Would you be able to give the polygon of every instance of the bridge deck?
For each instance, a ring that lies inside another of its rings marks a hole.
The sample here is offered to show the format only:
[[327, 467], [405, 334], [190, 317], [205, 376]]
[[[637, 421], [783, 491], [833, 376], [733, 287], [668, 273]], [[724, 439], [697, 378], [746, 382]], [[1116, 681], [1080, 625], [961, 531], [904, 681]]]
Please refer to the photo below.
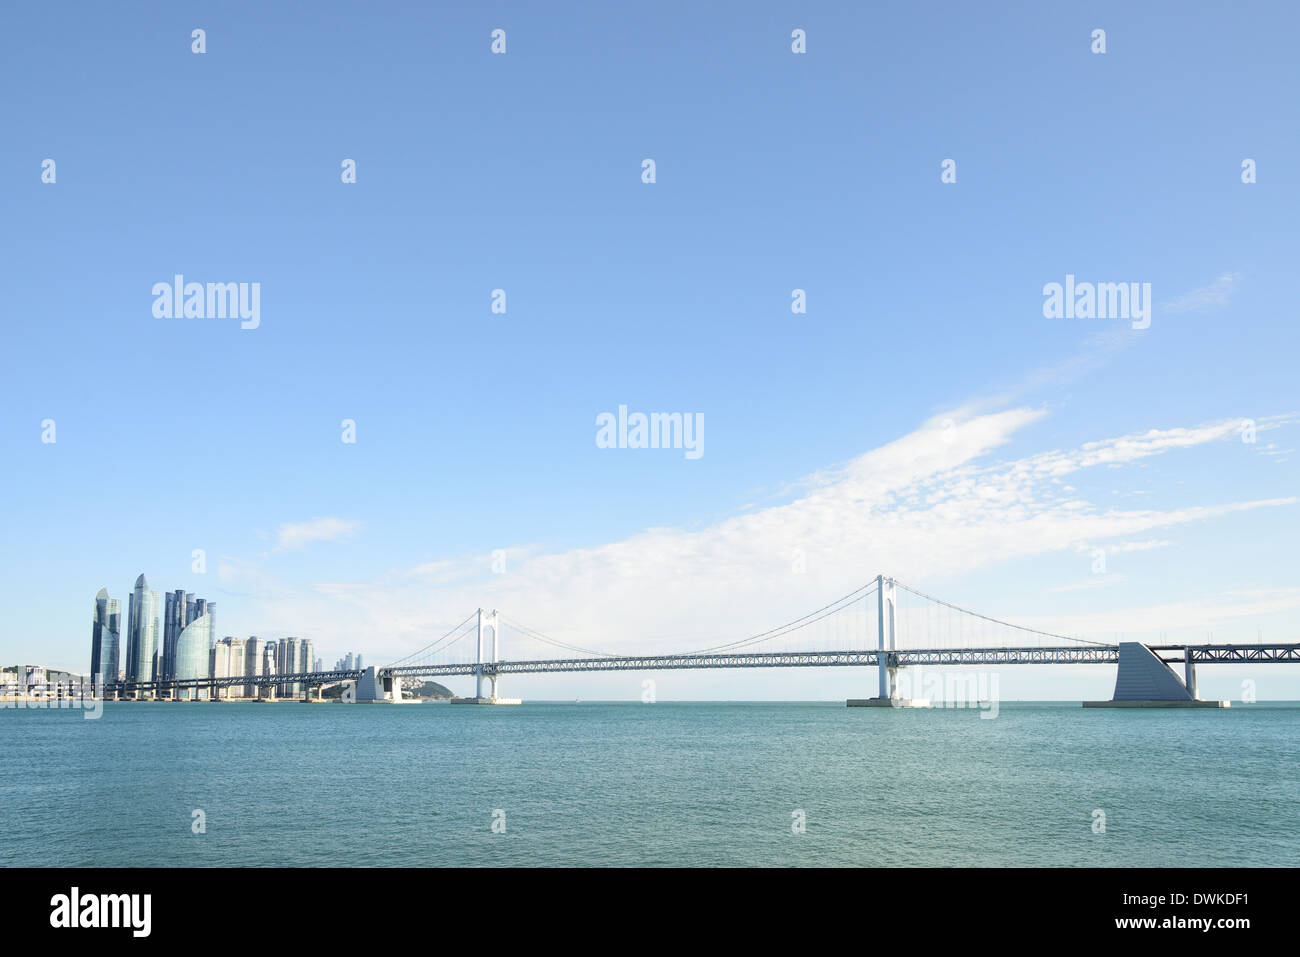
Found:
[[[519, 674], [561, 672], [790, 667], [877, 666], [879, 650], [593, 657], [483, 663], [483, 674]], [[1074, 645], [1046, 647], [1015, 647], [976, 649], [901, 649], [885, 652], [896, 667], [927, 665], [1098, 664], [1118, 663], [1119, 645]], [[1300, 644], [1220, 645], [1190, 646], [1194, 663], [1300, 662]], [[412, 665], [383, 669], [380, 673], [401, 676], [475, 675], [479, 667], [476, 663]], [[1150, 646], [1168, 662], [1183, 662], [1188, 646]]]
[[[870, 649], [842, 651], [617, 656], [484, 662], [481, 667], [484, 675], [571, 672], [794, 667], [878, 666], [880, 650]], [[928, 665], [1116, 664], [1119, 656], [1118, 645], [1079, 645], [1064, 646], [949, 649], [899, 649], [886, 652], [893, 667]], [[1249, 644], [1149, 645], [1166, 662], [1183, 662], [1189, 650], [1194, 664], [1231, 663], [1300, 663], [1300, 644]], [[120, 682], [109, 687], [121, 692], [146, 690], [281, 685], [316, 686], [361, 678], [360, 670], [322, 672], [141, 682]], [[412, 665], [377, 669], [378, 675], [403, 677], [475, 675], [481, 666], [476, 662]]]

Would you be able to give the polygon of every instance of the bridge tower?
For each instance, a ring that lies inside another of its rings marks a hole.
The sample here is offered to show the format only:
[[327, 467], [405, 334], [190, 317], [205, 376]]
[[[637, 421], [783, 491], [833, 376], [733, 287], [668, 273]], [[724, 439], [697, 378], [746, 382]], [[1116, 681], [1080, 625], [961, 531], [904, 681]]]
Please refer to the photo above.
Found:
[[[494, 666], [499, 661], [499, 618], [496, 609], [489, 613], [480, 607], [477, 611], [477, 654], [475, 667], [476, 689], [475, 698], [452, 698], [452, 704], [516, 705], [521, 703], [520, 699], [500, 698], [497, 694], [498, 675]], [[491, 689], [489, 697], [483, 697], [483, 677], [488, 679]], [[485, 658], [485, 646], [490, 646], [489, 650], [490, 658]]]
[[878, 644], [879, 697], [883, 699], [893, 699], [897, 695], [896, 676], [896, 667], [891, 660], [890, 653], [896, 649], [895, 625], [896, 621], [896, 588], [892, 579], [888, 579], [883, 576], [877, 576], [878, 616]]
[[[476, 699], [483, 699], [482, 688], [484, 673], [484, 650], [485, 638], [490, 642], [491, 648], [490, 662], [494, 664], [498, 661], [498, 645], [499, 627], [497, 610], [493, 610], [489, 615], [481, 607], [477, 609], [477, 634]], [[494, 671], [487, 674], [491, 687], [490, 699], [497, 699], [497, 677]]]
[[849, 699], [846, 703], [849, 707], [870, 706], [925, 708], [930, 706], [930, 700], [918, 698], [912, 699], [899, 698], [897, 691], [897, 659], [894, 653], [897, 649], [897, 591], [894, 579], [877, 575], [877, 655], [879, 686], [877, 697], [866, 699]]

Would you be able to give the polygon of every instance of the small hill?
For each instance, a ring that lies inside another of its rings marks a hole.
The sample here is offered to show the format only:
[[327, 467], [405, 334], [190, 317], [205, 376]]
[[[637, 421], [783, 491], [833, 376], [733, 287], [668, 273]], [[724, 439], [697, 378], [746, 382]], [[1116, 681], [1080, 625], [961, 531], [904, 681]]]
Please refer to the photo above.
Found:
[[[457, 697], [448, 688], [436, 682], [426, 681], [417, 685], [403, 685], [403, 694], [406, 699], [423, 698], [439, 700]], [[342, 695], [343, 684], [327, 687], [323, 690], [322, 697], [326, 699], [338, 699]]]
[[440, 699], [450, 699], [456, 696], [446, 687], [436, 682], [426, 681], [417, 686], [411, 687], [404, 687], [404, 696], [409, 697]]

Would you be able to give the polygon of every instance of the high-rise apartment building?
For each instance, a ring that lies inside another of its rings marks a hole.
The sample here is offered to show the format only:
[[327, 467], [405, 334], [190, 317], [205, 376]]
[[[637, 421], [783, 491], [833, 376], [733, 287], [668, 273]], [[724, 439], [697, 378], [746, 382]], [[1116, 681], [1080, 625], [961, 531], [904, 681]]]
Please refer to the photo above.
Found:
[[[296, 637], [288, 637], [281, 642], [281, 662], [280, 673], [286, 675], [294, 674], [299, 671], [300, 649], [300, 640]], [[296, 682], [287, 682], [281, 685], [281, 694], [288, 696], [296, 695], [299, 689]]]
[[175, 645], [181, 631], [197, 618], [207, 614], [213, 630], [212, 646], [215, 646], [215, 603], [207, 601], [181, 589], [166, 593], [163, 621], [162, 647], [160, 657], [160, 678], [171, 678], [175, 672]]
[[[247, 679], [261, 677], [265, 642], [256, 636], [250, 636], [245, 643], [244, 675]], [[256, 697], [258, 693], [258, 686], [250, 681], [243, 686], [245, 697], [249, 698]]]
[[101, 588], [96, 596], [92, 626], [91, 681], [95, 684], [117, 682], [119, 675], [120, 601], [109, 597], [106, 588]]
[[[215, 643], [211, 651], [212, 659], [212, 678], [239, 678], [245, 675], [245, 640], [237, 637], [228, 636]], [[244, 684], [232, 684], [219, 689], [221, 697], [240, 698], [244, 697]]]
[[[265, 645], [263, 656], [262, 674], [266, 676], [274, 676], [281, 673], [278, 665], [279, 655], [279, 642], [270, 639]], [[268, 684], [261, 687], [262, 697], [272, 698], [276, 696], [276, 685]]]
[[[206, 678], [211, 676], [212, 654], [210, 633], [212, 620], [205, 614], [186, 625], [177, 638], [174, 679], [178, 681]], [[193, 700], [207, 697], [208, 688], [186, 688], [177, 690], [176, 697]]]
[[175, 646], [180, 633], [189, 622], [186, 617], [185, 591], [178, 589], [164, 594], [163, 625], [163, 677], [168, 678], [172, 677], [175, 671]]
[[158, 592], [149, 589], [145, 576], [141, 574], [137, 579], [129, 600], [127, 653], [125, 665], [127, 681], [150, 681], [155, 679], [159, 648], [160, 602]]

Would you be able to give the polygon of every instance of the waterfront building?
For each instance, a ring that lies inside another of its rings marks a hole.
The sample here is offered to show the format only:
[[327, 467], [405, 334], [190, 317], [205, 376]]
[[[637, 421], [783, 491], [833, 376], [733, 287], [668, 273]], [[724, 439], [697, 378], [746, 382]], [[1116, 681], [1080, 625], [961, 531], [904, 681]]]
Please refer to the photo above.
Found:
[[[246, 678], [256, 678], [262, 676], [262, 666], [266, 642], [256, 636], [250, 636], [245, 643], [244, 660], [244, 674]], [[258, 692], [258, 686], [250, 682], [243, 686], [244, 696], [250, 698], [257, 696]]]
[[73, 673], [59, 669], [45, 668], [45, 692], [47, 697], [57, 699], [79, 698], [91, 687], [87, 676]]
[[159, 675], [160, 679], [170, 679], [175, 673], [176, 642], [182, 630], [196, 619], [206, 614], [211, 622], [212, 631], [212, 645], [216, 646], [215, 603], [207, 601], [181, 589], [177, 589], [165, 595]]
[[149, 588], [145, 577], [142, 573], [137, 579], [129, 600], [127, 653], [125, 665], [127, 681], [154, 681], [158, 652], [158, 644], [161, 608], [159, 594]]
[[42, 691], [48, 683], [47, 669], [43, 666], [35, 665], [20, 666], [23, 676], [21, 684], [23, 693], [30, 695], [38, 691]]
[[[288, 637], [281, 642], [282, 650], [280, 674], [289, 675], [299, 672], [300, 642], [298, 637]], [[296, 682], [287, 682], [281, 686], [281, 694], [288, 696], [297, 695], [299, 688]]]
[[[279, 651], [279, 642], [271, 640], [266, 642], [263, 654], [262, 675], [267, 676], [274, 676], [280, 673], [278, 665]], [[276, 686], [271, 684], [261, 686], [261, 696], [273, 700], [276, 696]]]
[[184, 590], [177, 590], [164, 593], [163, 622], [163, 660], [162, 677], [169, 678], [174, 674], [175, 650], [176, 640], [184, 626]]
[[193, 601], [192, 618], [195, 618], [206, 615], [211, 623], [211, 644], [214, 648], [216, 644], [215, 603], [202, 598], [198, 598]]
[[187, 619], [187, 611], [186, 594], [183, 589], [177, 589], [165, 594], [163, 617], [163, 678], [171, 678], [175, 672], [175, 656], [176, 642], [181, 632], [191, 619]]
[[215, 611], [216, 607], [216, 603], [211, 601], [199, 600], [202, 602], [203, 612], [210, 620], [212, 640], [215, 645], [216, 626]]
[[[176, 641], [175, 677], [176, 681], [209, 678], [212, 663], [211, 620], [206, 614], [195, 619], [182, 630]], [[197, 700], [207, 698], [208, 688], [186, 688], [177, 690], [176, 695], [179, 699]]]
[[92, 626], [91, 680], [96, 682], [111, 683], [119, 679], [120, 600], [109, 598], [106, 588], [101, 588], [96, 596]]
[[[242, 677], [245, 672], [245, 641], [240, 638], [227, 636], [214, 645], [212, 651], [212, 677], [217, 678], [233, 678]], [[244, 686], [240, 684], [219, 689], [220, 697], [239, 698], [244, 697]]]

